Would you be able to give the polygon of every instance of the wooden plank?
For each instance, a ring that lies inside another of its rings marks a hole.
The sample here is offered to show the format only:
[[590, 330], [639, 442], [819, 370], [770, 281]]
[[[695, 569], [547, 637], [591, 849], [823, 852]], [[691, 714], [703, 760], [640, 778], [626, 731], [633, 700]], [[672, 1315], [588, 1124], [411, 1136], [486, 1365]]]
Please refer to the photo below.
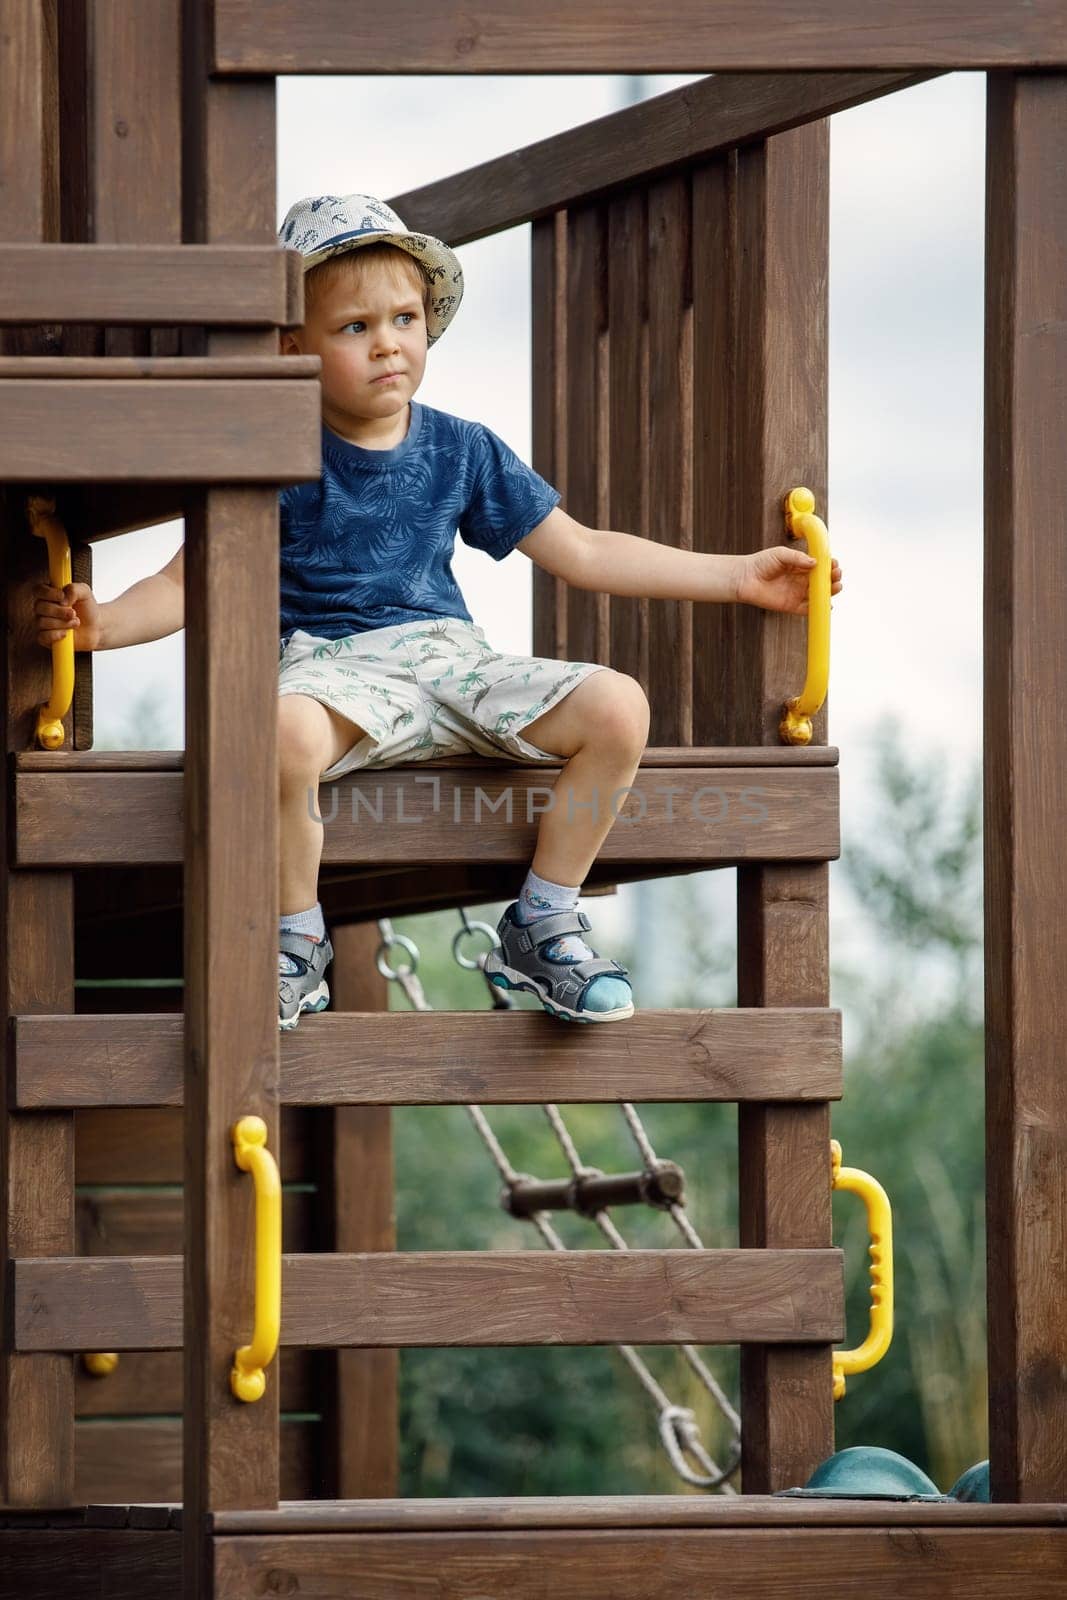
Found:
[[[102, 1377], [88, 1371], [81, 1360], [75, 1359], [75, 1417], [180, 1416], [182, 1409], [182, 1352], [176, 1351], [124, 1352], [114, 1372]], [[278, 1356], [281, 1412], [316, 1412], [322, 1407], [322, 1368], [327, 1357], [318, 1351], [282, 1350]], [[86, 1497], [92, 1500], [105, 1498], [94, 1491]]]
[[168, 356], [19, 356], [0, 359], [0, 379], [117, 379], [121, 380], [258, 379], [286, 380], [316, 378], [321, 374], [321, 358], [317, 356], [268, 356], [264, 355], [204, 357]]
[[[717, 773], [696, 766], [638, 774], [628, 794], [602, 798], [618, 818], [599, 855], [601, 865], [638, 861], [707, 867], [738, 861], [835, 859], [839, 853], [838, 779], [836, 769], [729, 768]], [[400, 866], [467, 862], [475, 838], [480, 861], [519, 864], [531, 858], [541, 813], [567, 798], [552, 798], [559, 767], [513, 767], [503, 760], [487, 771], [381, 769], [341, 779], [323, 789], [324, 865]], [[18, 866], [120, 866], [179, 862], [182, 822], [182, 777], [168, 773], [73, 773], [20, 772], [15, 784], [15, 848]]]
[[1067, 1507], [1061, 1504], [1023, 1505], [930, 1501], [853, 1500], [747, 1495], [636, 1494], [619, 1496], [582, 1495], [318, 1501], [282, 1505], [275, 1511], [228, 1511], [212, 1518], [213, 1532], [227, 1535], [383, 1532], [507, 1532], [524, 1529], [691, 1528], [739, 1528], [762, 1529], [846, 1527], [945, 1527], [971, 1529], [986, 1527], [1042, 1527], [1067, 1530]]
[[1045, 67], [1067, 66], [1067, 16], [1057, 0], [903, 0], [872, 15], [868, 0], [827, 0], [800, 8], [790, 0], [765, 0], [757, 7], [727, 0], [711, 8], [702, 0], [679, 0], [666, 12], [637, 12], [624, 0], [588, 0], [579, 11], [566, 0], [554, 0], [532, 11], [523, 0], [487, 0], [477, 6], [429, 6], [422, 0], [368, 0], [353, 10], [349, 0], [216, 0], [213, 69], [220, 74], [686, 73], [799, 70]]
[[[91, 1192], [79, 1192], [76, 1205], [76, 1247], [79, 1254], [90, 1256], [172, 1255], [181, 1253], [183, 1208], [181, 1191], [163, 1187], [132, 1192], [127, 1189], [94, 1188]], [[300, 1252], [315, 1249], [314, 1235], [318, 1197], [303, 1190], [286, 1189], [283, 1194], [283, 1243], [288, 1252]]]
[[[113, 1109], [80, 1110], [76, 1113], [75, 1168], [78, 1185], [182, 1183], [184, 1167], [183, 1118], [177, 1106], [117, 1112]], [[282, 1143], [280, 1165], [283, 1182], [314, 1182], [318, 1155], [307, 1113], [297, 1108], [285, 1108], [282, 1114]]]
[[[637, 190], [651, 179], [704, 162], [743, 143], [772, 135], [924, 81], [938, 74], [815, 73], [811, 74], [717, 75], [598, 118], [389, 199], [401, 217], [417, 217], [420, 226], [457, 247], [522, 223], [541, 220], [551, 232], [552, 213], [609, 193], [622, 202], [624, 186]], [[535, 365], [542, 347], [537, 338], [531, 342]]]
[[[104, 1418], [78, 1422], [75, 1433], [76, 1467], [76, 1495], [79, 1500], [124, 1501], [180, 1501], [182, 1489], [182, 1420], [179, 1416], [116, 1420]], [[280, 1481], [284, 1498], [310, 1497], [321, 1492], [321, 1421], [283, 1419], [280, 1425]]]
[[872, 1595], [903, 1593], [911, 1600], [998, 1600], [1025, 1576], [1027, 1600], [1062, 1600], [1065, 1537], [1062, 1531], [1045, 1529], [923, 1529], [922, 1534], [880, 1528], [815, 1530], [639, 1530], [619, 1528], [608, 1531], [406, 1534], [402, 1533], [221, 1537], [214, 1542], [216, 1583], [229, 1600], [258, 1600], [269, 1583], [287, 1582], [305, 1600], [333, 1600], [351, 1592], [352, 1575], [358, 1572], [359, 1600], [412, 1600], [427, 1593], [507, 1595], [513, 1600], [540, 1600], [548, 1593], [565, 1594], [568, 1600], [667, 1600], [679, 1594], [701, 1595], [701, 1600], [765, 1600], [776, 1594], [794, 1600], [820, 1600], [829, 1587], [839, 1600], [866, 1600]]
[[[532, 463], [537, 471], [567, 499], [567, 393], [565, 377], [566, 320], [566, 211], [534, 221], [530, 237]], [[556, 659], [566, 659], [567, 585], [535, 563], [532, 572], [532, 646], [535, 654]]]
[[[606, 313], [607, 268], [604, 207], [582, 204], [567, 211], [564, 286], [564, 384], [567, 432], [565, 508], [570, 515], [594, 528], [606, 522]], [[566, 660], [608, 663], [608, 596], [581, 589], [566, 587]]]
[[[469, 1104], [539, 1104], [547, 1097], [558, 1103], [749, 1101], [822, 1102], [842, 1095], [840, 1013], [832, 1009], [754, 1008], [639, 1010], [623, 1029], [595, 1030], [577, 1040], [535, 1011], [329, 1012], [281, 1040], [279, 1099], [285, 1105], [362, 1106]], [[131, 1105], [178, 1106], [181, 1102], [182, 1019], [179, 1015], [88, 1015], [15, 1018], [15, 1104], [26, 1109]], [[161, 1180], [158, 1147], [142, 1167]], [[96, 1182], [108, 1182], [107, 1160], [95, 1162]], [[144, 1141], [131, 1124], [127, 1143]], [[367, 967], [378, 979], [370, 950]]]
[[[822, 1342], [843, 1338], [842, 1257], [838, 1250], [634, 1250], [629, 1251], [368, 1253], [283, 1256], [282, 1343], [311, 1348], [498, 1346], [551, 1344]], [[14, 1331], [19, 1350], [169, 1349], [181, 1342], [181, 1262], [173, 1257], [27, 1259], [15, 1263]], [[227, 1358], [248, 1333], [237, 1329]]]
[[[648, 537], [650, 517], [648, 279], [647, 189], [637, 186], [612, 199], [607, 209], [608, 251], [607, 313], [610, 381], [608, 404], [608, 499], [606, 527]], [[632, 675], [650, 694], [649, 631], [649, 602], [641, 597], [611, 596], [609, 600], [610, 633], [608, 658], [616, 669]], [[659, 741], [658, 708], [654, 707], [650, 737]]]
[[0, 244], [0, 323], [51, 322], [79, 323], [96, 322], [199, 324], [293, 327], [303, 320], [303, 259], [299, 253], [274, 246], [170, 245], [139, 242], [131, 244]]
[[174, 1600], [181, 1587], [181, 1534], [175, 1531], [144, 1531], [125, 1528], [95, 1528], [10, 1531], [0, 1542], [0, 1591], [23, 1600], [99, 1600], [102, 1583], [108, 1600]]
[[[782, 541], [781, 501], [786, 488], [804, 482], [825, 507], [827, 355], [828, 125], [812, 124], [739, 151], [728, 176], [725, 216], [713, 194], [703, 216], [710, 229], [702, 260], [725, 241], [732, 310], [730, 332], [735, 388], [728, 401], [730, 489], [720, 522], [731, 548], [749, 552]], [[742, 1106], [740, 1113], [740, 1243], [750, 1247], [817, 1247], [830, 1244], [829, 1111], [817, 1105], [806, 1107]], [[826, 1005], [829, 987], [826, 867], [796, 862], [786, 866], [741, 866], [738, 875], [738, 1000], [746, 1006]], [[741, 1382], [744, 1490], [763, 1493], [806, 1480], [815, 1466], [834, 1450], [829, 1347], [774, 1350], [763, 1347], [742, 1351]], [[722, 642], [730, 653], [730, 717], [734, 738], [776, 744], [781, 705], [804, 682], [805, 628], [801, 619], [736, 607]], [[826, 707], [814, 718], [815, 742], [826, 739]], [[709, 488], [722, 483], [715, 468], [697, 503], [706, 507]], [[723, 416], [723, 395], [712, 391], [711, 415]], [[721, 321], [702, 336], [714, 347]]]
[[[333, 1495], [368, 1497], [396, 1495], [399, 1477], [399, 1355], [394, 1349], [329, 1351], [326, 1386], [321, 1401], [323, 1416], [324, 1475]], [[321, 1247], [344, 1253], [396, 1250], [395, 1184], [391, 1110], [385, 1106], [349, 1107], [334, 1101], [335, 1108], [320, 1112]], [[331, 1003], [339, 1012], [360, 1012], [380, 1022], [388, 1020], [389, 986], [373, 960], [381, 937], [374, 921], [333, 928], [334, 957], [330, 974]]]
[[12, 482], [100, 480], [172, 480], [190, 483], [280, 483], [316, 478], [320, 471], [321, 422], [319, 384], [306, 381], [191, 380], [183, 383], [133, 379], [119, 383], [82, 378], [75, 380], [0, 379], [0, 478]]
[[1067, 312], [1067, 177], [1061, 155], [1067, 133], [1067, 77], [1057, 76], [991, 78], [988, 99], [985, 489], [984, 712], [987, 1172], [990, 1441], [993, 1494], [1004, 1499], [1067, 1499], [1067, 1336], [1059, 1275], [1049, 1264], [1067, 1259], [1067, 1094], [1060, 1045], [1065, 1026], [1062, 976], [1067, 959], [1063, 906], [1067, 891], [1067, 863], [1057, 841], [1067, 805], [1067, 760], [1050, 733], [1049, 711], [1059, 700], [1067, 664], [1063, 603], [1067, 574], [1061, 529], [1067, 470], [1061, 443], [1067, 422], [1067, 356], [1062, 335]]
[[[640, 767], [781, 767], [786, 769], [837, 766], [840, 755], [836, 747], [812, 745], [807, 747], [773, 746], [726, 746], [701, 748], [648, 746], [642, 754]], [[21, 750], [10, 758], [18, 772], [82, 772], [183, 771], [185, 758], [181, 750], [144, 751], [102, 750], [44, 752], [39, 750]], [[473, 756], [454, 756], [418, 763], [419, 771], [444, 769], [481, 770], [490, 775], [500, 762]]]

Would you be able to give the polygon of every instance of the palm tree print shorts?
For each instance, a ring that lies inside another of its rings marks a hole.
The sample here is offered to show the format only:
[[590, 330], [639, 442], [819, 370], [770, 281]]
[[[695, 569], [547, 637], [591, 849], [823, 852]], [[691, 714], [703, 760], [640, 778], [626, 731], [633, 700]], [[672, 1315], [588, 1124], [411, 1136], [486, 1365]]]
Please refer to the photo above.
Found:
[[523, 761], [560, 764], [561, 758], [522, 739], [522, 730], [568, 695], [585, 678], [605, 668], [600, 664], [503, 654], [493, 650], [479, 625], [460, 619], [446, 618], [400, 624], [327, 641], [297, 629], [280, 655], [279, 694], [303, 694], [320, 701], [366, 730], [366, 735], [322, 775], [329, 781], [356, 769], [376, 768], [458, 754], [511, 757]]

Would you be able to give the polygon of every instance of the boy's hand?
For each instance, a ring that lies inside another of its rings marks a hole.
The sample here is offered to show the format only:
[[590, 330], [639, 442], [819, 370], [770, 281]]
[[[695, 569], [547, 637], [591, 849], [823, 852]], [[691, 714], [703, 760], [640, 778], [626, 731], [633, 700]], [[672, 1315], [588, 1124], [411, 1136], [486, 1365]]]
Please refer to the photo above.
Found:
[[38, 627], [37, 642], [45, 647], [50, 647], [64, 638], [67, 632], [74, 628], [74, 645], [76, 650], [89, 651], [99, 648], [101, 636], [100, 606], [89, 586], [79, 582], [71, 583], [61, 590], [46, 582], [41, 582], [34, 586], [34, 608]]
[[[741, 557], [736, 599], [765, 609], [803, 615], [808, 613], [808, 593], [810, 573], [815, 565], [815, 558], [803, 551], [787, 546], [776, 546]], [[831, 558], [831, 594], [838, 594], [842, 588], [841, 570], [837, 561]]]

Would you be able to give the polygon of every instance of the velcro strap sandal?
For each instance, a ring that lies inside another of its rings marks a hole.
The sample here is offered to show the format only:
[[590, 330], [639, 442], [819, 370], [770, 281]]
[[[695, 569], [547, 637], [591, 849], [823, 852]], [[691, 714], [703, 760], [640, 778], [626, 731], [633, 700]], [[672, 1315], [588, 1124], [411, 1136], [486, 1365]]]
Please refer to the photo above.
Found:
[[549, 958], [548, 947], [566, 935], [586, 933], [592, 926], [587, 916], [579, 910], [548, 914], [525, 926], [515, 921], [515, 902], [504, 911], [497, 928], [501, 946], [487, 955], [484, 969], [493, 985], [534, 994], [548, 1013], [562, 1020], [584, 1022], [606, 1022], [626, 1019], [635, 1012], [627, 969], [614, 960], [597, 956], [579, 959]]
[[329, 991], [324, 975], [333, 957], [333, 949], [328, 936], [318, 943], [305, 935], [286, 931], [279, 933], [278, 952], [291, 957], [298, 970], [294, 973], [279, 972], [278, 981], [279, 1015], [279, 1029], [284, 1032], [295, 1028], [303, 1012], [319, 1012], [327, 1007], [329, 1000]]

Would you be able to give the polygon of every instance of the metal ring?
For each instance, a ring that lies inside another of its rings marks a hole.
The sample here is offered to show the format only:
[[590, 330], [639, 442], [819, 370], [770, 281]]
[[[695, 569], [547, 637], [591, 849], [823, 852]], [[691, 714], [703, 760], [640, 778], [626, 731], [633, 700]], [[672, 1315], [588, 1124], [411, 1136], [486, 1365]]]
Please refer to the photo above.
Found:
[[460, 954], [458, 947], [461, 940], [468, 934], [483, 933], [489, 938], [491, 950], [499, 947], [500, 942], [494, 928], [483, 922], [475, 921], [469, 923], [457, 930], [452, 940], [452, 953], [455, 960], [460, 966], [468, 970], [480, 970], [481, 962], [477, 959], [467, 958]]
[[[377, 969], [386, 980], [395, 981], [413, 975], [417, 967], [419, 956], [418, 947], [405, 935], [393, 933], [388, 940], [383, 940], [379, 946], [375, 957]], [[412, 958], [412, 965], [393, 969], [382, 954], [394, 945], [401, 945]]]

